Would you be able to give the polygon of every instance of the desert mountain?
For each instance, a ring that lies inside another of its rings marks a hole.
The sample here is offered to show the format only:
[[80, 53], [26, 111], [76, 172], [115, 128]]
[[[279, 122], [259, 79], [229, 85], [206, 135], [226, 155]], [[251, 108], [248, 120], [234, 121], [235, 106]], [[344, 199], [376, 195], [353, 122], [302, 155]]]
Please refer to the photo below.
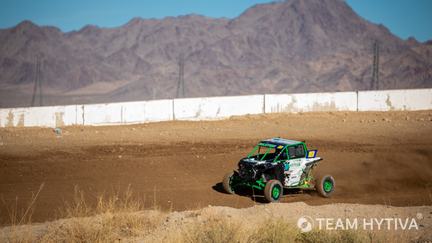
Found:
[[179, 73], [179, 60], [183, 60], [185, 91], [186, 97], [233, 95], [260, 93], [279, 93], [333, 91], [366, 90], [371, 88], [373, 50], [373, 42], [378, 41], [380, 48], [380, 89], [432, 87], [432, 48], [429, 42], [421, 43], [412, 38], [405, 41], [392, 34], [385, 26], [373, 24], [358, 16], [343, 0], [306, 1], [302, 0], [288, 0], [281, 2], [255, 5], [234, 19], [214, 19], [196, 15], [150, 19], [135, 18], [122, 26], [114, 28], [105, 28], [89, 25], [78, 31], [64, 33], [55, 27], [40, 27], [27, 20], [12, 28], [0, 30], [0, 107], [26, 106], [30, 104], [35, 76], [35, 61], [38, 56], [41, 64], [40, 79], [42, 83], [44, 104], [88, 103], [154, 99], [175, 97]]

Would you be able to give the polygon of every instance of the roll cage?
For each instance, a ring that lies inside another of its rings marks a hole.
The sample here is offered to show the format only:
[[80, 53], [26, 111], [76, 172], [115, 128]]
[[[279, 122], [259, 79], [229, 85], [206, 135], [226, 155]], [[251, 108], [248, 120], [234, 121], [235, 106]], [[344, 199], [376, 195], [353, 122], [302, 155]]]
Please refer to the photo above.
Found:
[[[306, 156], [307, 148], [304, 142], [282, 143], [274, 143], [266, 141], [262, 141], [257, 145], [256, 145], [252, 151], [248, 154], [247, 158], [253, 158], [260, 161], [273, 162], [280, 162], [297, 158], [302, 158]], [[265, 152], [261, 153], [262, 149]]]

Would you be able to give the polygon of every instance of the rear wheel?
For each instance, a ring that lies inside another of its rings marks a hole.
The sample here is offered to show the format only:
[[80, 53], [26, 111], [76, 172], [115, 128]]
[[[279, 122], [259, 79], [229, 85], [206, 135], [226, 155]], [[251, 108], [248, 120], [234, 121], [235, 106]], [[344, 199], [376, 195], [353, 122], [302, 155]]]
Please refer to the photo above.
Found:
[[331, 196], [334, 191], [335, 187], [335, 181], [333, 177], [329, 175], [325, 175], [317, 179], [315, 187], [316, 187], [316, 189], [320, 195], [327, 198]]
[[227, 173], [224, 177], [222, 182], [224, 190], [228, 193], [231, 194], [235, 194], [233, 187], [233, 180], [235, 175], [234, 171]]
[[276, 180], [271, 180], [267, 182], [265, 187], [264, 189], [264, 193], [265, 199], [269, 202], [276, 202], [279, 200], [283, 193], [283, 187], [280, 181]]

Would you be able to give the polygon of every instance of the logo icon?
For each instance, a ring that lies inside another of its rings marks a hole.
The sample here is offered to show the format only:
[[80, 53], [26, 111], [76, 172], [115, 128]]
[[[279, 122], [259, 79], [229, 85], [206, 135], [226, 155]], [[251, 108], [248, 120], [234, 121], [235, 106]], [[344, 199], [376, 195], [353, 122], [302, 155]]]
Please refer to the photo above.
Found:
[[311, 231], [313, 227], [313, 221], [311, 217], [307, 216], [303, 216], [299, 218], [297, 222], [297, 226], [301, 231], [303, 233]]
[[423, 214], [421, 213], [417, 213], [416, 216], [417, 219], [422, 220], [423, 218]]

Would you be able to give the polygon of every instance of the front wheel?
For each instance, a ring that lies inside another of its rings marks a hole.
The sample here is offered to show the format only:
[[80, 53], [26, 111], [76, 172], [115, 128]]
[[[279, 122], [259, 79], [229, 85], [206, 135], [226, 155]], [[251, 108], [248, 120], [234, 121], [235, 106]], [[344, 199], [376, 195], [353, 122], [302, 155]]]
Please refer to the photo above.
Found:
[[269, 202], [278, 202], [283, 193], [283, 187], [280, 181], [278, 180], [271, 180], [267, 182], [265, 187], [264, 189], [264, 193], [265, 199]]
[[235, 193], [233, 189], [233, 180], [235, 175], [234, 171], [227, 173], [224, 177], [222, 182], [224, 190], [228, 193], [231, 194], [235, 194]]
[[334, 191], [335, 187], [335, 181], [333, 177], [329, 175], [325, 175], [317, 179], [317, 180], [315, 185], [316, 189], [320, 195], [327, 198], [331, 196]]

